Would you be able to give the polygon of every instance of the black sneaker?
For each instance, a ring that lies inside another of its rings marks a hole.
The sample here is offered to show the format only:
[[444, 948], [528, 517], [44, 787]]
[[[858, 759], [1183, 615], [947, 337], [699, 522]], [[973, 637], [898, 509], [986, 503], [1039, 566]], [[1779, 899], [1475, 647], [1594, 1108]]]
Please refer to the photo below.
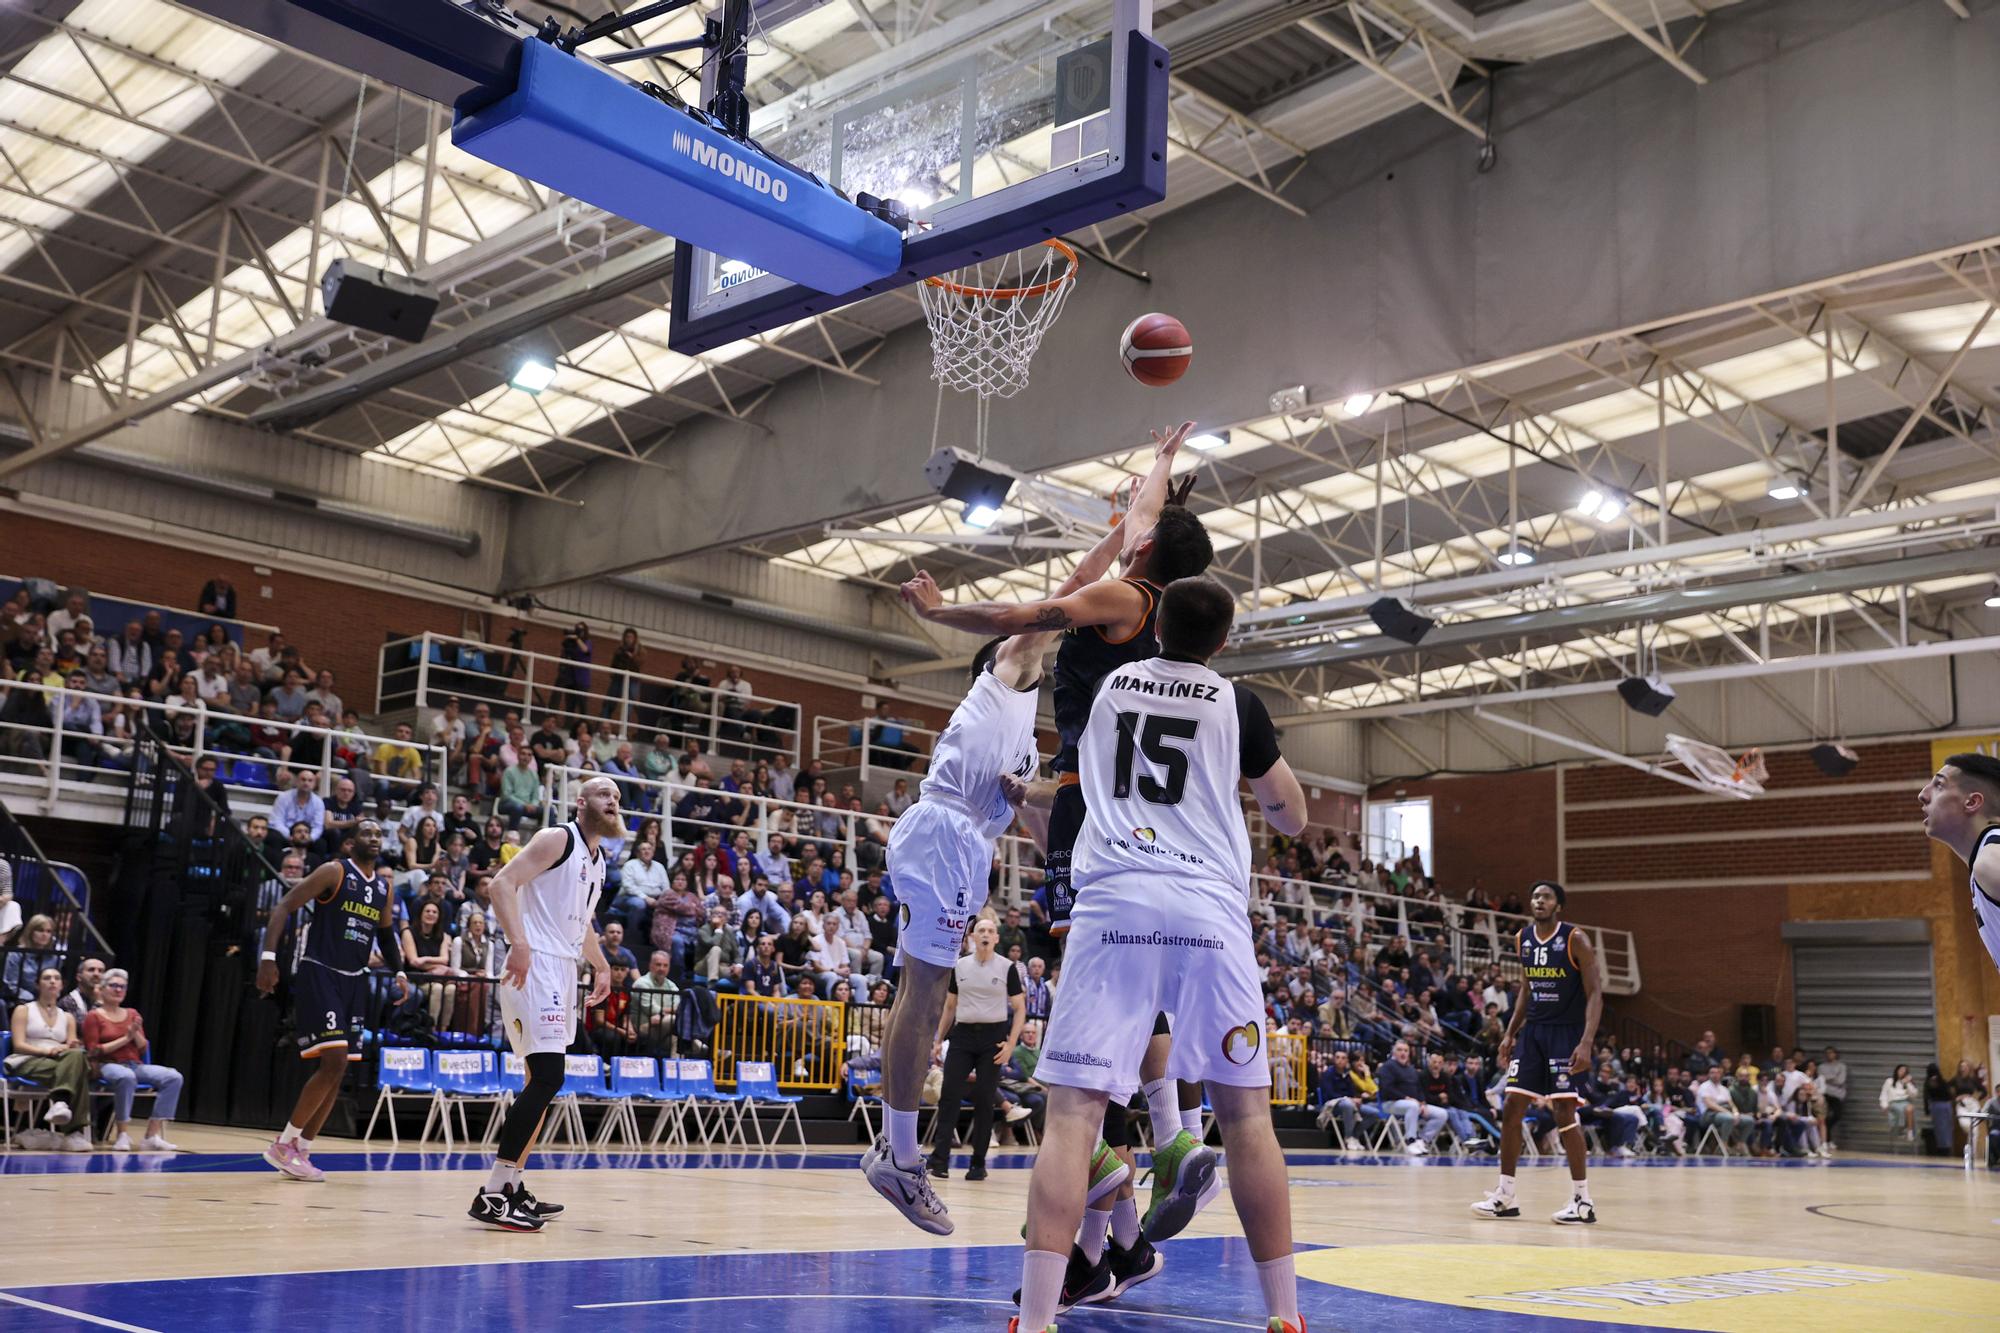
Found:
[[1115, 1241], [1108, 1241], [1105, 1253], [1114, 1280], [1112, 1287], [1096, 1301], [1109, 1301], [1119, 1298], [1133, 1287], [1157, 1275], [1164, 1267], [1164, 1256], [1141, 1234], [1130, 1249], [1121, 1248]]
[[[1105, 1301], [1114, 1284], [1109, 1262], [1111, 1248], [1107, 1240], [1106, 1248], [1094, 1266], [1086, 1259], [1080, 1246], [1073, 1244], [1056, 1311], [1057, 1315], [1066, 1314], [1078, 1304]], [[1014, 1303], [1019, 1306], [1022, 1293], [1017, 1289], [1013, 1295]]]
[[564, 1205], [542, 1201], [535, 1197], [524, 1183], [517, 1187], [517, 1204], [524, 1210], [545, 1220], [561, 1214], [564, 1210]]
[[946, 1164], [933, 1160], [928, 1167], [929, 1176], [940, 1180], [949, 1178], [949, 1169]]
[[987, 1169], [983, 1162], [975, 1162], [969, 1166], [963, 1177], [966, 1181], [984, 1181], [988, 1175]]
[[519, 1190], [510, 1187], [501, 1191], [478, 1190], [468, 1214], [476, 1221], [501, 1229], [519, 1232], [537, 1232], [544, 1226], [544, 1218], [522, 1207]]

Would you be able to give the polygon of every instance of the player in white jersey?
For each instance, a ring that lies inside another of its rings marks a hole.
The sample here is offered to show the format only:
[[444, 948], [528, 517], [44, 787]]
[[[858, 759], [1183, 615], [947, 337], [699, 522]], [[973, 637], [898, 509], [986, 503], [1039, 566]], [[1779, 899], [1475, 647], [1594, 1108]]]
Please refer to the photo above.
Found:
[[[1206, 666], [1225, 641], [1234, 611], [1229, 593], [1210, 578], [1191, 578], [1167, 586], [1156, 621], [1162, 655], [1114, 669], [1097, 694], [1079, 753], [1087, 816], [1074, 856], [1077, 893], [1061, 988], [1038, 1061], [1037, 1080], [1049, 1086], [1047, 1126], [1031, 1183], [1020, 1314], [1009, 1330], [1045, 1331], [1058, 1309], [1068, 1262], [1065, 1252], [1083, 1211], [1085, 1170], [1109, 1097], [1134, 1092], [1157, 1012], [1173, 1014], [1172, 1076], [1205, 1083], [1229, 1155], [1231, 1192], [1263, 1288], [1270, 1330], [1300, 1333], [1285, 1166], [1271, 1123], [1263, 1000], [1247, 914], [1251, 852], [1237, 787], [1246, 778], [1274, 829], [1292, 836], [1305, 825], [1304, 792], [1277, 749], [1275, 732], [1262, 703]], [[1190, 1196], [1206, 1181], [1188, 1180]]]
[[[918, 802], [896, 821], [887, 852], [903, 914], [898, 947], [901, 979], [883, 1041], [881, 1082], [886, 1125], [860, 1164], [872, 1187], [921, 1229], [943, 1236], [954, 1229], [947, 1209], [930, 1185], [916, 1133], [920, 1095], [952, 971], [967, 931], [985, 904], [995, 841], [1013, 822], [1039, 766], [1034, 729], [1043, 659], [1056, 636], [1053, 631], [1020, 633], [987, 643], [973, 659], [971, 687], [936, 742]], [[1115, 528], [1085, 555], [1063, 586], [1063, 596], [1095, 581], [1107, 572], [1123, 548], [1123, 530]], [[907, 594], [920, 599], [936, 591], [928, 574], [919, 574]], [[1003, 1045], [997, 1063], [1006, 1064], [1013, 1047]]]
[[1996, 966], [2000, 966], [2000, 759], [1980, 753], [1952, 754], [1919, 794], [1925, 831], [1932, 839], [1942, 842], [1968, 866], [1973, 909], [1982, 942]]
[[565, 1052], [574, 1037], [579, 958], [590, 966], [593, 980], [585, 1008], [602, 1003], [610, 990], [610, 970], [592, 921], [606, 875], [601, 841], [623, 833], [617, 785], [608, 777], [594, 777], [582, 785], [573, 821], [538, 831], [491, 882], [491, 902], [509, 946], [499, 998], [507, 1038], [526, 1064], [528, 1081], [503, 1120], [495, 1164], [468, 1212], [476, 1220], [510, 1231], [538, 1231], [562, 1206], [538, 1201], [522, 1182], [522, 1171], [546, 1110], [565, 1080]]

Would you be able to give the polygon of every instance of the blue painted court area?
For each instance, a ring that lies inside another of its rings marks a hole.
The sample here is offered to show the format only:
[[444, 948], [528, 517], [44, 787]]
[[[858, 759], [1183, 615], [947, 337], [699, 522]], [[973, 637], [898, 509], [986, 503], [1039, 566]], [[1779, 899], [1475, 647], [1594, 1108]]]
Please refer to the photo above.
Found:
[[[398, 1269], [26, 1288], [0, 1292], [0, 1325], [15, 1333], [76, 1333], [81, 1313], [105, 1326], [169, 1332], [216, 1329], [422, 1328], [428, 1333], [491, 1333], [497, 1329], [646, 1329], [654, 1333], [741, 1328], [767, 1333], [826, 1333], [833, 1329], [887, 1333], [998, 1333], [1012, 1314], [1021, 1254], [1017, 1246], [821, 1253], [738, 1254]], [[1064, 1333], [1159, 1333], [1233, 1328], [1261, 1330], [1259, 1292], [1247, 1247], [1235, 1238], [1168, 1242], [1166, 1271], [1113, 1307], [1090, 1307], [1063, 1318]], [[1542, 1317], [1435, 1305], [1301, 1281], [1301, 1307], [1312, 1330], [1422, 1328], [1468, 1333], [1560, 1327]], [[1596, 1323], [1598, 1329], [1640, 1331], [1647, 1325]], [[384, 1233], [385, 1255], [395, 1241]]]

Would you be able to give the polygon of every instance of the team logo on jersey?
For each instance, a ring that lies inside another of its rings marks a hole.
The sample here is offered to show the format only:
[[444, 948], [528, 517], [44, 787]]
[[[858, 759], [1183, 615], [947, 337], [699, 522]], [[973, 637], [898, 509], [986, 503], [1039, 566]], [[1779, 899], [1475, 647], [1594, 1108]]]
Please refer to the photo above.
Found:
[[1154, 842], [1156, 837], [1155, 831], [1150, 827], [1137, 827], [1132, 830], [1132, 837], [1143, 843], [1150, 844]]
[[1256, 1058], [1261, 1046], [1263, 1031], [1261, 1025], [1254, 1020], [1230, 1029], [1224, 1035], [1222, 1042], [1222, 1053], [1230, 1063], [1240, 1066], [1248, 1065]]

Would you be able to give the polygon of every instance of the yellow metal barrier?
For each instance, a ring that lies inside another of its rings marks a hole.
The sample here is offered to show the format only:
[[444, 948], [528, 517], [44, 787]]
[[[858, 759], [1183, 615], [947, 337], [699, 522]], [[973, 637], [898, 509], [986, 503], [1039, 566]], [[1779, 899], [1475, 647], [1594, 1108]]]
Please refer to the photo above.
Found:
[[845, 1005], [837, 1002], [724, 994], [716, 995], [720, 1015], [710, 1044], [717, 1087], [734, 1087], [738, 1061], [768, 1062], [773, 1064], [780, 1088], [791, 1091], [829, 1091], [838, 1086], [844, 1050]]
[[1271, 1100], [1273, 1105], [1300, 1106], [1305, 1105], [1307, 1093], [1307, 1062], [1308, 1040], [1305, 1034], [1273, 1031], [1267, 1033], [1272, 1080]]

